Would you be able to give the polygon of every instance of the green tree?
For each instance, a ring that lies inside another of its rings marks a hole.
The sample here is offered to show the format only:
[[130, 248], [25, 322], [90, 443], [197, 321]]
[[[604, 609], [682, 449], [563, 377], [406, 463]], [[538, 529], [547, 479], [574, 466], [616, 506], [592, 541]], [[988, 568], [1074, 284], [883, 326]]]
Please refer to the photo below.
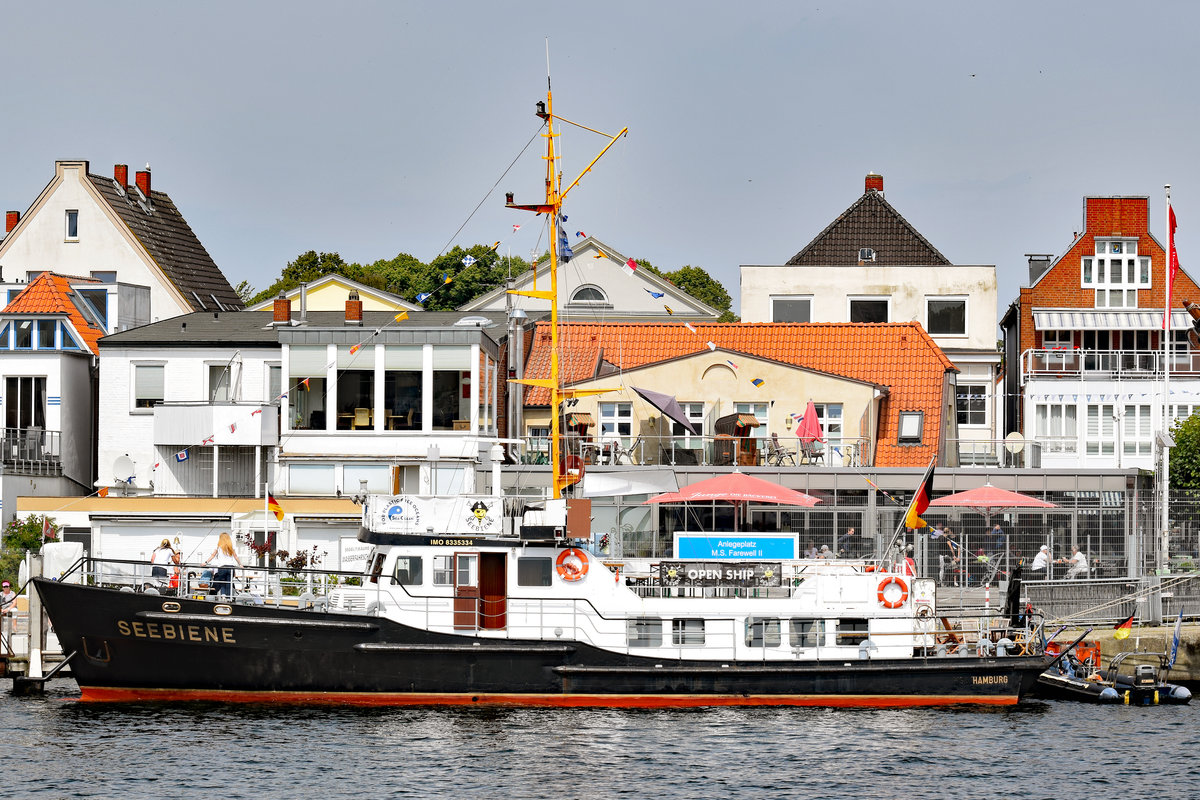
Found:
[[1187, 493], [1193, 497], [1200, 496], [1200, 414], [1195, 414], [1175, 423], [1170, 432], [1176, 444], [1171, 450], [1169, 461], [1170, 487], [1173, 493]]
[[[304, 283], [311, 282], [331, 273], [338, 273], [355, 280], [359, 279], [349, 273], [353, 271], [338, 253], [320, 253], [310, 250], [288, 263], [277, 280], [270, 286], [251, 298], [251, 305], [275, 297], [280, 293], [297, 287]], [[361, 267], [353, 264], [361, 275]]]
[[254, 287], [246, 280], [242, 280], [234, 289], [235, 293], [237, 294], [243, 305], [250, 305], [251, 300], [255, 294]]
[[718, 322], [734, 322], [739, 318], [731, 312], [732, 299], [722, 284], [714, 279], [703, 268], [686, 265], [672, 272], [659, 272], [651, 268], [674, 285], [701, 301], [722, 312]]
[[[9, 580], [16, 587], [19, 571], [19, 566], [27, 551], [39, 552], [43, 542], [43, 525], [46, 518], [40, 515], [30, 515], [23, 520], [15, 519], [8, 524], [0, 540], [0, 579]], [[51, 519], [46, 535], [46, 541], [57, 540], [59, 528]]]

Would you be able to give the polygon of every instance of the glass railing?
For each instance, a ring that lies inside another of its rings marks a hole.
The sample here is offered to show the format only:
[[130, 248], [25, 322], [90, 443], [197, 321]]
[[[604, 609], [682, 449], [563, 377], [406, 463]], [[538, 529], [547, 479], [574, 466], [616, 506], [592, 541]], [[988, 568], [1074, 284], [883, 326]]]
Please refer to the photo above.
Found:
[[[871, 441], [867, 439], [829, 437], [823, 442], [802, 442], [793, 434], [766, 437], [700, 436], [606, 436], [596, 437], [568, 434], [562, 438], [562, 455], [577, 458], [585, 465], [745, 466], [798, 467], [847, 467], [870, 466], [872, 459]], [[543, 436], [527, 438], [521, 458], [523, 464], [549, 464], [549, 438]]]

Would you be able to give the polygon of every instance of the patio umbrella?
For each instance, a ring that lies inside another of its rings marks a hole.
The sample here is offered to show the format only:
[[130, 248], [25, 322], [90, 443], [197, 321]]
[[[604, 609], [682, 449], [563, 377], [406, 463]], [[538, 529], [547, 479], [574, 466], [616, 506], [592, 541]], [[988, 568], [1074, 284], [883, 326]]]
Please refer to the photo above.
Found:
[[814, 403], [810, 398], [805, 412], [798, 422], [796, 432], [797, 437], [802, 441], [810, 443], [824, 441], [823, 432]]
[[630, 386], [631, 389], [669, 418], [680, 424], [693, 435], [699, 434], [674, 396], [634, 386]]
[[789, 489], [768, 481], [735, 470], [685, 487], [677, 492], [670, 492], [650, 498], [643, 503], [683, 502], [713, 500], [721, 500], [733, 502], [751, 502], [803, 506], [811, 507], [820, 502], [820, 499], [799, 491]]
[[997, 510], [1011, 508], [1057, 508], [1055, 504], [1027, 495], [998, 488], [988, 484], [930, 501], [930, 506], [943, 506], [972, 508], [989, 515]]
[[[819, 503], [820, 499], [735, 470], [688, 486], [677, 492], [669, 492], [648, 499], [642, 504], [715, 500], [729, 501], [737, 505], [751, 502], [811, 507]], [[734, 513], [735, 531], [738, 530], [738, 513]]]

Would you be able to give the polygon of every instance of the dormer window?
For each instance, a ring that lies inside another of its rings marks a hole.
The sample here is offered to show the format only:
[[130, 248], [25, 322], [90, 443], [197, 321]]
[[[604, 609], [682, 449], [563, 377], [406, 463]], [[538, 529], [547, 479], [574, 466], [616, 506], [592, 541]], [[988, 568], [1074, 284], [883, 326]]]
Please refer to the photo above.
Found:
[[860, 262], [872, 262], [876, 260], [876, 254], [873, 248], [860, 248], [858, 258]]
[[901, 411], [899, 415], [899, 423], [898, 444], [918, 445], [922, 442], [923, 430], [923, 411]]

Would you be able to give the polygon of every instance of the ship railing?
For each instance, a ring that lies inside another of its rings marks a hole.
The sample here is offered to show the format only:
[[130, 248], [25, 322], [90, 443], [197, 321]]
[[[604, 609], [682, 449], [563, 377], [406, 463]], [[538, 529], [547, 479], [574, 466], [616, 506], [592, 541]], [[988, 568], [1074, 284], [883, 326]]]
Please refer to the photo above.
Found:
[[[255, 566], [233, 568], [233, 584], [227, 601], [248, 604], [268, 604], [323, 609], [329, 602], [333, 593], [340, 590], [347, 594], [339, 611], [352, 613], [358, 611], [373, 613], [386, 603], [387, 594], [379, 583], [361, 571], [352, 571]], [[201, 563], [181, 563], [178, 583], [174, 585], [170, 578], [155, 577], [152, 573], [152, 565], [143, 560], [85, 557], [63, 573], [58, 579], [120, 590], [199, 599], [218, 599], [217, 587], [213, 579], [215, 568]]]

